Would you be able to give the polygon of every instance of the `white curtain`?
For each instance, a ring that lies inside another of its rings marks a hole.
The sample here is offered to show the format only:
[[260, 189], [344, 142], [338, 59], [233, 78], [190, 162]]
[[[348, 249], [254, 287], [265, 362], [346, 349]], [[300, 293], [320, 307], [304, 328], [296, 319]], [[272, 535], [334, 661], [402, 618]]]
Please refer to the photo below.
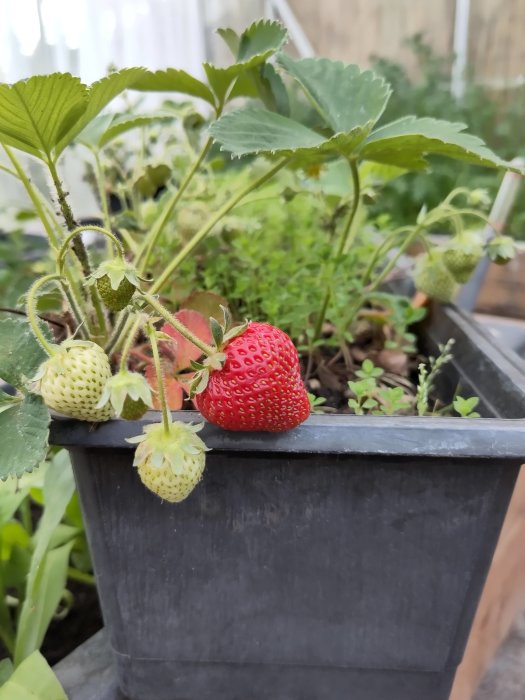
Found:
[[201, 4], [198, 0], [0, 0], [0, 80], [10, 83], [30, 75], [61, 71], [68, 71], [80, 76], [85, 82], [91, 82], [103, 76], [111, 64], [118, 68], [140, 65], [153, 69], [176, 66], [200, 76], [202, 62], [205, 58], [204, 25]]

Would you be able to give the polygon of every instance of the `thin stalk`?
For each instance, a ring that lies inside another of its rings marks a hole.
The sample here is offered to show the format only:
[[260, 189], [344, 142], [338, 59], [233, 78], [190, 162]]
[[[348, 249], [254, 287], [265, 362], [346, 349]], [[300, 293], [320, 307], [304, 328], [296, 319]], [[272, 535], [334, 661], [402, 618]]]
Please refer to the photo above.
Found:
[[190, 342], [200, 349], [204, 355], [209, 356], [215, 354], [216, 350], [211, 346], [205, 343], [193, 333], [175, 317], [154, 297], [150, 294], [141, 291], [141, 294], [144, 299], [165, 321], [171, 325], [184, 337]]
[[147, 267], [151, 254], [172, 213], [207, 154], [212, 144], [211, 136], [206, 142], [177, 190], [168, 201], [156, 222], [144, 240], [136, 255], [136, 262], [139, 272], [143, 272]]
[[[360, 182], [357, 162], [351, 159], [349, 162], [351, 170], [353, 186], [353, 201], [351, 210], [340, 240], [336, 256], [338, 258], [342, 255], [346, 248], [352, 227], [360, 202]], [[331, 296], [331, 290], [329, 287], [326, 292], [320, 312], [317, 318], [313, 336], [311, 342], [312, 344], [319, 338], [326, 315]]]
[[129, 311], [124, 310], [118, 317], [112, 333], [104, 349], [107, 355], [110, 356], [118, 347], [130, 320], [129, 315]]
[[91, 574], [84, 572], [70, 566], [67, 571], [67, 575], [69, 579], [82, 583], [90, 585], [95, 585], [96, 581], [95, 577]]
[[130, 352], [134, 344], [137, 334], [144, 319], [139, 315], [134, 319], [133, 325], [124, 345], [120, 359], [119, 372], [125, 372], [127, 368], [127, 363]]
[[199, 230], [179, 253], [172, 260], [161, 275], [153, 285], [150, 290], [151, 293], [155, 293], [162, 289], [174, 271], [206, 236], [218, 222], [224, 216], [231, 210], [247, 195], [269, 180], [290, 161], [287, 158], [280, 161], [272, 168], [263, 175], [245, 187], [239, 192], [230, 198], [204, 226]]
[[[59, 206], [64, 218], [68, 231], [72, 232], [77, 228], [77, 224], [74, 218], [73, 213], [67, 199], [67, 194], [64, 190], [54, 162], [50, 160], [46, 162], [57, 194]], [[90, 264], [87, 251], [81, 238], [74, 239], [73, 248], [75, 253], [81, 264], [84, 276], [87, 278], [91, 273]]]
[[25, 530], [32, 536], [33, 530], [33, 525], [31, 513], [31, 505], [29, 500], [30, 499], [26, 497], [21, 503], [19, 508], [22, 524]]
[[[31, 182], [27, 177], [20, 163], [11, 150], [7, 146], [3, 146], [4, 150], [11, 161], [16, 170], [15, 176], [21, 181], [34, 207], [48, 237], [49, 242], [55, 254], [60, 245], [59, 237], [53, 227], [54, 218], [52, 218], [52, 213], [46, 210], [47, 206], [43, 201], [37, 190], [33, 186]], [[65, 275], [69, 289], [63, 284], [62, 288], [81, 333], [85, 335], [84, 324], [84, 317], [82, 309], [82, 298], [70, 269], [65, 269]]]
[[398, 250], [375, 280], [369, 286], [365, 294], [361, 294], [355, 303], [351, 308], [350, 312], [345, 319], [345, 326], [349, 326], [353, 322], [355, 315], [359, 310], [369, 294], [377, 289], [395, 267], [399, 259], [406, 249], [421, 233], [425, 227], [421, 224], [414, 228], [410, 235], [407, 237]]
[[166, 434], [169, 434], [171, 423], [171, 415], [168, 409], [164, 387], [164, 381], [155, 329], [151, 324], [148, 324], [147, 330], [150, 340], [152, 349], [154, 364], [157, 380], [159, 400], [161, 406], [162, 412], [164, 430]]
[[[65, 220], [68, 231], [72, 232], [79, 228], [75, 220], [71, 209], [67, 200], [67, 195], [64, 190], [54, 162], [50, 160], [46, 162], [56, 191], [60, 208]], [[93, 285], [89, 289], [90, 298], [96, 315], [98, 328], [97, 327], [95, 337], [102, 338], [106, 335], [106, 321], [97, 287]], [[87, 279], [91, 273], [91, 266], [86, 248], [80, 236], [76, 236], [73, 240], [73, 250], [79, 261], [81, 266], [83, 275]]]
[[362, 278], [362, 285], [365, 286], [368, 282], [378, 261], [388, 250], [393, 244], [398, 235], [412, 230], [412, 226], [404, 226], [393, 231], [388, 237], [376, 250], [370, 261], [370, 262]]
[[[107, 198], [105, 189], [104, 174], [100, 157], [99, 149], [93, 149], [92, 151], [95, 163], [95, 177], [99, 196], [101, 204], [102, 214], [104, 226], [107, 229], [111, 229], [111, 222]], [[108, 242], [106, 254], [110, 257], [112, 253], [110, 242]]]
[[36, 310], [37, 300], [37, 293], [41, 287], [52, 281], [60, 281], [60, 276], [56, 274], [49, 274], [38, 279], [32, 284], [27, 294], [26, 301], [26, 313], [33, 332], [36, 338], [47, 354], [51, 356], [56, 352], [45, 337], [40, 329], [38, 322], [38, 318]]
[[112, 232], [102, 227], [94, 225], [88, 225], [77, 227], [67, 235], [60, 248], [57, 259], [57, 266], [60, 270], [63, 264], [63, 260], [69, 248], [71, 242], [84, 231], [93, 231], [101, 234], [107, 237], [109, 241], [114, 244], [118, 255], [120, 258], [124, 258], [124, 250], [120, 241]]

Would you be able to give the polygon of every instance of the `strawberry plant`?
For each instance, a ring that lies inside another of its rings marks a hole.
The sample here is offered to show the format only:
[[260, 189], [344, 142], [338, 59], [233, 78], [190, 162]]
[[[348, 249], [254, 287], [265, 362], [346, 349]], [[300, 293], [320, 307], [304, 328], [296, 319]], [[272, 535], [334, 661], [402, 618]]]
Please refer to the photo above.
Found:
[[[410, 115], [377, 127], [391, 93], [388, 83], [371, 72], [323, 58], [295, 60], [283, 52], [287, 32], [279, 23], [259, 21], [238, 35], [231, 30], [219, 30], [234, 56], [227, 68], [204, 64], [205, 81], [174, 68], [152, 72], [138, 67], [120, 70], [89, 86], [69, 74], [58, 73], [0, 86], [0, 142], [9, 162], [1, 174], [20, 180], [49, 240], [50, 272], [33, 283], [25, 298], [26, 321], [8, 314], [1, 322], [0, 377], [17, 391], [1, 395], [0, 427], [3, 437], [0, 477], [19, 476], [36, 468], [46, 456], [50, 410], [77, 420], [100, 423], [113, 418], [137, 420], [152, 405], [162, 410], [162, 421], [148, 426], [131, 441], [137, 444], [135, 462], [141, 481], [164, 500], [179, 501], [188, 496], [203, 474], [206, 447], [197, 434], [199, 426], [174, 422], [169, 408], [179, 408], [187, 393], [206, 419], [227, 430], [285, 431], [298, 426], [321, 401], [309, 400], [303, 378], [321, 380], [328, 355], [352, 367], [351, 344], [358, 335], [381, 336], [381, 349], [397, 352], [415, 344], [408, 325], [422, 317], [422, 311], [383, 289], [408, 247], [418, 242], [426, 248], [415, 275], [417, 289], [444, 302], [451, 299], [457, 284], [465, 281], [486, 249], [483, 242], [464, 232], [464, 219], [486, 217], [471, 205], [468, 190], [456, 190], [430, 212], [422, 211], [415, 225], [371, 233], [365, 205], [379, 198], [382, 184], [409, 171], [423, 171], [431, 154], [501, 170], [510, 167], [460, 124]], [[74, 143], [85, 148], [91, 161], [88, 176], [99, 195], [102, 225], [78, 225], [60, 171], [60, 158]], [[410, 402], [397, 386], [374, 387], [378, 376], [364, 363], [364, 376], [351, 384], [355, 411], [407, 412]], [[120, 115], [107, 112], [106, 106], [123, 91], [179, 93], [206, 106], [204, 116], [192, 107], [166, 102], [155, 114], [140, 113], [140, 102]], [[153, 137], [129, 169], [129, 153], [119, 159], [118, 141], [136, 128]], [[175, 312], [185, 284], [190, 293], [200, 284], [232, 300], [235, 321], [216, 293]], [[61, 293], [60, 323], [52, 326], [39, 314], [42, 294], [53, 287]], [[20, 154], [41, 164], [52, 186], [51, 204], [29, 178]], [[454, 226], [455, 236], [445, 250], [437, 249], [427, 234], [439, 220]], [[490, 242], [489, 252], [499, 263], [513, 256], [511, 241]], [[276, 220], [289, 222], [284, 253], [270, 231]], [[104, 239], [105, 249], [87, 250], [83, 234], [88, 230]], [[156, 160], [165, 147], [173, 148], [173, 162]], [[276, 290], [285, 289], [292, 284], [283, 304], [276, 304]], [[292, 342], [280, 325], [290, 332], [302, 353], [300, 358]], [[315, 109], [314, 126], [306, 102]], [[303, 239], [299, 229], [309, 222]], [[110, 194], [118, 201], [112, 211]]]

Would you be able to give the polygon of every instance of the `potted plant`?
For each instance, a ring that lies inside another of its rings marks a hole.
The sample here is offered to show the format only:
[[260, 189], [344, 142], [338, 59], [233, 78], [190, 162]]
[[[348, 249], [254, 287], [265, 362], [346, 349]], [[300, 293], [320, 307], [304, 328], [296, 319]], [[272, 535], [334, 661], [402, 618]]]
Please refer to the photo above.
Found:
[[[516, 421], [525, 406], [525, 381], [520, 367], [454, 306], [436, 305], [419, 331], [419, 347], [431, 360], [415, 369], [412, 394], [390, 384], [380, 363], [351, 352], [363, 319], [387, 349], [415, 343], [407, 327], [425, 313], [383, 289], [410, 243], [420, 239], [426, 248], [414, 274], [417, 289], [446, 303], [486, 251], [501, 263], [513, 256], [512, 241], [501, 235], [488, 246], [463, 230], [463, 216], [484, 216], [455, 199], [469, 193], [455, 191], [437, 209], [421, 213], [415, 225], [389, 232], [359, 255], [366, 200], [376, 180], [426, 166], [425, 155], [434, 153], [497, 168], [509, 167], [461, 125], [411, 117], [374, 129], [389, 96], [389, 86], [370, 72], [325, 59], [294, 60], [281, 51], [287, 34], [277, 22], [257, 22], [242, 33], [220, 31], [236, 59], [228, 68], [205, 65], [207, 83], [174, 68], [152, 73], [139, 68], [116, 72], [89, 87], [63, 73], [0, 86], [0, 140], [12, 165], [6, 171], [22, 181], [48, 235], [56, 270], [34, 282], [26, 297], [28, 323], [8, 317], [2, 321], [0, 376], [19, 390], [16, 398], [2, 396], [2, 478], [35, 468], [46, 454], [50, 408], [70, 418], [52, 418], [50, 441], [70, 450], [121, 691], [132, 700], [186, 698], [320, 698], [446, 700], [452, 684], [523, 455], [523, 423]], [[345, 202], [336, 196], [329, 246], [319, 261], [320, 300], [299, 338], [305, 375], [321, 377], [325, 360], [344, 362], [350, 379], [344, 415], [318, 415], [322, 396], [308, 398], [300, 373], [300, 360], [289, 337], [270, 323], [233, 321], [227, 308], [203, 330], [195, 310], [173, 313], [159, 298], [198, 247], [243, 200], [280, 173], [309, 172], [313, 181], [335, 168], [352, 182]], [[211, 128], [187, 172], [153, 205], [155, 214], [146, 231], [123, 225], [112, 231], [100, 151], [116, 134], [159, 119], [172, 131], [173, 113], [99, 115], [110, 99], [127, 89], [180, 92], [206, 101], [213, 112]], [[179, 251], [158, 269], [154, 260], [177, 207], [196, 195], [191, 187], [203, 172], [214, 182], [213, 142], [237, 157], [268, 156], [269, 166], [255, 160], [211, 207], [211, 216], [179, 240]], [[75, 140], [91, 147], [105, 226], [78, 227], [57, 169], [59, 155]], [[37, 316], [39, 294], [53, 283], [63, 292], [68, 333], [58, 339]], [[40, 159], [49, 171], [62, 223], [29, 180], [13, 148]], [[184, 384], [207, 423], [195, 411], [168, 411], [172, 380]], [[108, 243], [105, 257], [95, 269], [81, 237], [86, 229], [100, 233]], [[452, 221], [457, 232], [445, 249], [434, 247], [426, 235], [433, 222]], [[138, 338], [147, 350], [149, 382], [130, 364]], [[228, 102], [241, 96], [263, 102], [223, 114]], [[163, 358], [177, 363], [177, 378], [163, 370]], [[453, 398], [458, 418], [439, 416]], [[155, 397], [163, 413], [143, 414]], [[474, 398], [455, 396], [457, 383]], [[474, 419], [476, 404], [484, 419]]]

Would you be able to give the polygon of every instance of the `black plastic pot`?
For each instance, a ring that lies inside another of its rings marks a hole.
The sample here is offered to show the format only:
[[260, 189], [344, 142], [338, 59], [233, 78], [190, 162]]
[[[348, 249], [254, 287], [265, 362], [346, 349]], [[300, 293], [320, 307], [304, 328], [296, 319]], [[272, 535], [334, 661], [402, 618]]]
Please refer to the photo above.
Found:
[[[142, 487], [132, 464], [132, 450], [124, 438], [141, 433], [142, 423], [112, 422], [96, 428], [72, 420], [53, 423], [53, 443], [65, 445], [71, 452], [98, 581], [103, 612], [123, 693], [132, 700], [447, 700], [462, 654], [525, 449], [525, 421], [500, 420], [525, 416], [525, 365], [495, 348], [489, 336], [457, 309], [437, 309], [423, 337], [429, 346], [456, 337], [454, 368], [446, 379], [454, 388], [459, 375], [462, 386], [480, 396], [485, 419], [329, 416], [314, 416], [294, 431], [278, 435], [228, 433], [207, 425], [202, 434], [210, 448], [204, 480], [186, 501], [178, 505], [163, 503]], [[182, 420], [197, 420], [199, 415], [187, 412], [175, 416]]]

